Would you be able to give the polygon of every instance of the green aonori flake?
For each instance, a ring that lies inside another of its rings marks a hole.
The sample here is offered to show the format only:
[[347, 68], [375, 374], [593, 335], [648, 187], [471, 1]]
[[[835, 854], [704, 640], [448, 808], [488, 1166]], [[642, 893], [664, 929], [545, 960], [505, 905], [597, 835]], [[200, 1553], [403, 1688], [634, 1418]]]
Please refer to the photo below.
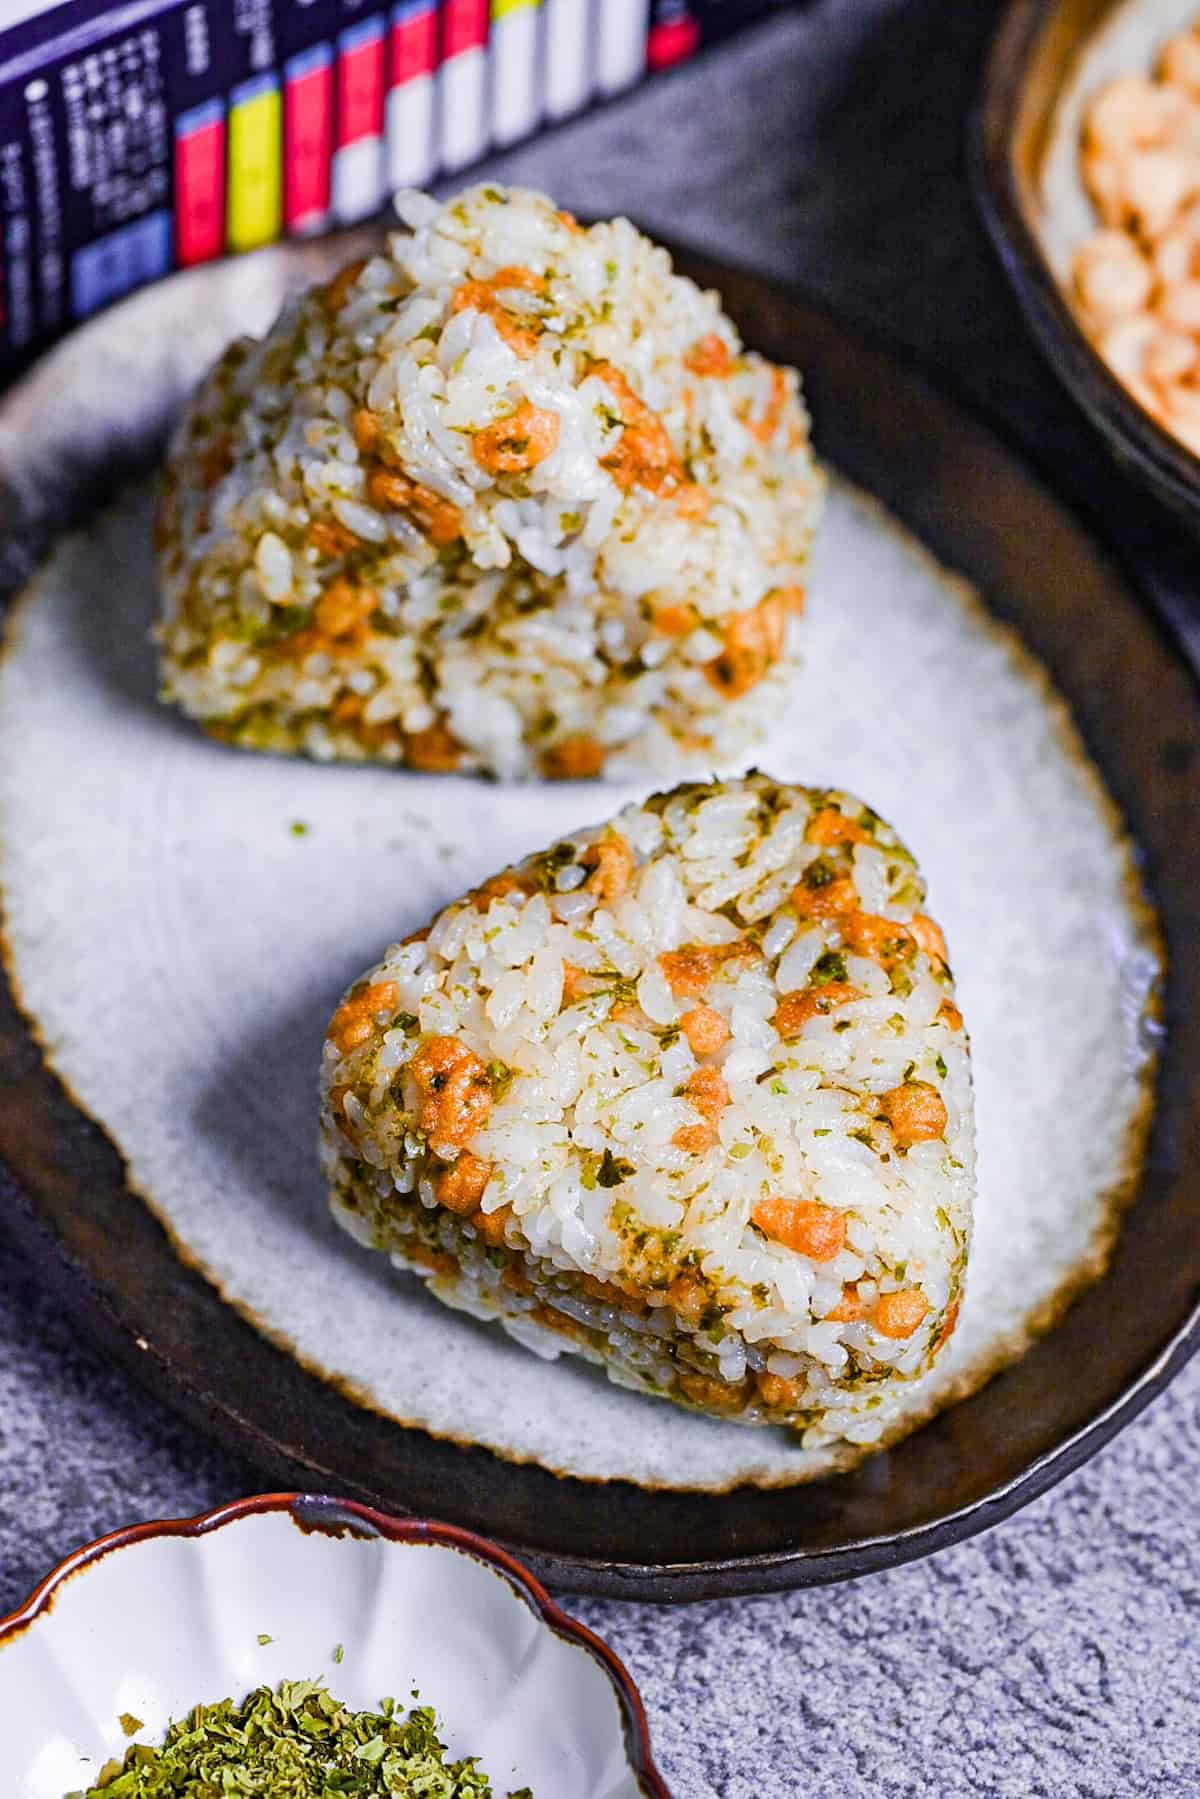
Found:
[[595, 1178], [600, 1187], [610, 1189], [621, 1184], [635, 1173], [634, 1165], [626, 1159], [614, 1157], [611, 1150], [606, 1147], [598, 1168], [595, 1172]]
[[332, 1658], [335, 1664], [340, 1664], [344, 1656], [344, 1647], [340, 1642], [333, 1650]]
[[[350, 1710], [314, 1679], [257, 1688], [238, 1706], [230, 1699], [198, 1705], [183, 1719], [171, 1724], [160, 1747], [131, 1744], [122, 1761], [109, 1763], [89, 1792], [68, 1795], [68, 1799], [410, 1799], [492, 1799], [492, 1785], [473, 1757], [451, 1762], [438, 1735], [434, 1709], [417, 1705], [405, 1717], [390, 1699], [382, 1701], [378, 1712]], [[507, 1799], [533, 1799], [525, 1787]]]
[[258, 1633], [257, 1641], [260, 1646], [267, 1646], [272, 1644], [274, 1640], [270, 1633]]
[[303, 820], [297, 819], [292, 822], [290, 828], [292, 834], [297, 837], [302, 837], [308, 834], [310, 828], [307, 822]]
[[847, 978], [846, 960], [843, 953], [833, 950], [827, 950], [814, 962], [810, 975], [811, 984], [823, 985], [833, 981], [845, 982]]
[[515, 1076], [513, 1069], [500, 1060], [494, 1059], [487, 1064], [487, 1074], [493, 1098], [498, 1102], [502, 1101], [512, 1086]]

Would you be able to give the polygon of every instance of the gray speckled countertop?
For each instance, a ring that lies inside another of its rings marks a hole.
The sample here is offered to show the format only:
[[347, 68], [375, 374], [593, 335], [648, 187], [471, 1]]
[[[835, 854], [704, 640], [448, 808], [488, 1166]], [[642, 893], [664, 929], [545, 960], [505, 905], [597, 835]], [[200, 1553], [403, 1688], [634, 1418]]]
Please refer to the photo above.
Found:
[[[986, 1537], [858, 1583], [782, 1597], [668, 1609], [588, 1600], [573, 1607], [624, 1655], [646, 1698], [659, 1761], [678, 1799], [894, 1799], [986, 1795], [992, 1799], [1196, 1799], [1200, 1784], [1200, 1368], [1197, 1364], [1082, 1472]], [[963, 166], [963, 124], [997, 6], [990, 0], [819, 0], [766, 26], [715, 58], [496, 164], [497, 172], [550, 187], [566, 205], [594, 214], [627, 209], [649, 226], [795, 282], [940, 370], [943, 378], [996, 413], [1064, 471], [1099, 455], [1028, 345], [975, 218]], [[0, 1240], [0, 1615], [76, 1543], [135, 1519], [192, 1512], [263, 1485], [256, 1471], [209, 1447], [102, 1360]], [[1111, 514], [1127, 543], [1145, 543], [1155, 518], [1135, 495], [1118, 492]]]

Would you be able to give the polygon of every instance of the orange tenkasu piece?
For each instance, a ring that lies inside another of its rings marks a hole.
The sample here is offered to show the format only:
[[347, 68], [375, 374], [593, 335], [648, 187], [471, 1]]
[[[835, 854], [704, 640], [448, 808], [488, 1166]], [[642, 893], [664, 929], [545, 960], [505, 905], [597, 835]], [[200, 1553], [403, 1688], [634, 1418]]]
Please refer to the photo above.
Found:
[[945, 1312], [936, 1341], [938, 1347], [944, 1345], [954, 1333], [961, 1312], [962, 1297], [960, 1292], [955, 1297]]
[[699, 520], [705, 518], [711, 510], [713, 502], [710, 493], [702, 485], [692, 482], [687, 482], [678, 488], [673, 505], [678, 516], [691, 520]]
[[886, 970], [890, 971], [911, 958], [916, 940], [907, 925], [891, 918], [859, 911], [847, 914], [841, 927], [843, 941], [848, 949], [876, 961]]
[[471, 1215], [470, 1221], [484, 1241], [493, 1247], [503, 1246], [505, 1242], [506, 1225], [513, 1215], [511, 1206], [506, 1205], [489, 1214], [479, 1209]]
[[883, 1094], [878, 1101], [879, 1111], [891, 1126], [894, 1142], [898, 1148], [906, 1148], [915, 1143], [935, 1140], [943, 1135], [948, 1121], [947, 1109], [937, 1089], [928, 1082], [912, 1081], [902, 1084]]
[[368, 497], [373, 505], [383, 510], [400, 510], [405, 508], [411, 499], [413, 490], [412, 483], [403, 474], [387, 469], [377, 469], [368, 476], [367, 489]]
[[332, 558], [341, 556], [353, 549], [359, 540], [339, 521], [315, 520], [308, 526], [305, 536], [306, 545], [314, 549], [323, 557]]
[[500, 335], [520, 356], [531, 357], [536, 350], [541, 330], [541, 323], [525, 314], [516, 314], [505, 307], [501, 296], [503, 292], [515, 290], [543, 294], [546, 288], [546, 279], [527, 268], [506, 266], [488, 280], [469, 280], [456, 290], [450, 303], [454, 314], [470, 308], [489, 317]]
[[344, 1000], [333, 1015], [327, 1034], [343, 1054], [370, 1039], [377, 1015], [394, 1011], [398, 1003], [399, 991], [395, 981], [385, 981], [370, 986]]
[[714, 1125], [729, 1102], [730, 1096], [728, 1086], [719, 1070], [711, 1065], [703, 1065], [692, 1073], [684, 1088], [684, 1097], [702, 1116]]
[[826, 882], [814, 885], [803, 879], [792, 892], [791, 903], [801, 917], [822, 918], [834, 918], [857, 912], [859, 905], [859, 895], [853, 878], [848, 875], [838, 875]]
[[682, 1367], [677, 1376], [678, 1384], [683, 1393], [696, 1404], [715, 1411], [731, 1412], [743, 1410], [748, 1400], [749, 1386], [747, 1382], [731, 1384], [718, 1377], [707, 1375]]
[[656, 630], [669, 637], [681, 637], [693, 630], [698, 622], [698, 615], [691, 604], [678, 604], [662, 608], [655, 613], [653, 622]]
[[381, 435], [381, 427], [379, 417], [367, 407], [360, 407], [353, 414], [351, 424], [352, 433], [357, 447], [364, 455], [372, 454], [378, 447]]
[[526, 399], [511, 416], [473, 433], [473, 453], [477, 462], [487, 471], [494, 474], [523, 472], [536, 466], [552, 454], [559, 441], [560, 423], [556, 412], [538, 408]]
[[435, 547], [443, 547], [458, 540], [462, 535], [462, 518], [458, 506], [419, 483], [413, 485], [410, 507], [420, 527], [424, 530]]
[[587, 975], [582, 968], [564, 959], [562, 964], [563, 978], [563, 987], [562, 1002], [565, 1007], [571, 1006], [586, 993]]
[[314, 624], [319, 633], [336, 641], [347, 639], [357, 640], [365, 630], [366, 623], [375, 607], [377, 597], [371, 588], [355, 584], [340, 575], [328, 585], [314, 608]]
[[862, 998], [862, 991], [849, 982], [830, 981], [816, 987], [792, 991], [781, 997], [773, 1019], [775, 1028], [784, 1040], [797, 1036], [812, 1018], [828, 1014], [840, 1006]]
[[475, 1211], [490, 1179], [493, 1165], [468, 1151], [464, 1151], [437, 1178], [434, 1184], [436, 1196], [440, 1204], [453, 1212], [467, 1214]]
[[578, 734], [562, 740], [546, 749], [543, 759], [544, 772], [550, 779], [583, 779], [595, 777], [603, 771], [606, 758], [605, 746], [596, 739], [584, 734]]
[[729, 1026], [721, 1015], [710, 1006], [701, 1005], [685, 1013], [680, 1021], [681, 1029], [693, 1053], [697, 1055], [713, 1054], [720, 1050], [729, 1039], [731, 1034]]
[[815, 1201], [774, 1196], [757, 1203], [751, 1214], [752, 1222], [769, 1238], [818, 1262], [831, 1261], [845, 1245], [846, 1223], [843, 1213]]
[[435, 1152], [448, 1148], [461, 1148], [485, 1123], [492, 1107], [491, 1086], [483, 1062], [463, 1043], [455, 1037], [440, 1036], [429, 1039], [417, 1052], [408, 1068], [422, 1096], [418, 1114], [418, 1127], [425, 1132]]
[[827, 847], [869, 842], [870, 837], [860, 824], [849, 818], [835, 806], [825, 806], [815, 813], [810, 820], [805, 832], [806, 841]]
[[510, 265], [497, 270], [487, 283], [498, 292], [508, 289], [513, 289], [540, 294], [544, 294], [547, 287], [546, 277], [527, 267]]
[[721, 960], [711, 946], [683, 946], [679, 950], [663, 952], [658, 956], [659, 966], [673, 994], [677, 996], [695, 996], [703, 993], [715, 978]]
[[486, 879], [470, 895], [471, 902], [477, 912], [486, 913], [493, 900], [506, 897], [515, 892], [526, 896], [535, 890], [535, 884], [530, 876], [511, 869]]
[[715, 945], [685, 945], [676, 950], [659, 953], [657, 960], [671, 991], [678, 997], [695, 997], [705, 993], [725, 963], [758, 959], [762, 952], [755, 943], [742, 939], [729, 944]]
[[685, 355], [684, 360], [685, 367], [700, 376], [727, 377], [734, 367], [734, 359], [725, 341], [715, 333], [708, 333], [697, 341]]
[[771, 367], [771, 395], [762, 416], [748, 425], [749, 430], [758, 441], [765, 444], [770, 441], [779, 425], [788, 396], [787, 380], [782, 367]]
[[679, 1319], [688, 1329], [695, 1330], [700, 1326], [705, 1312], [711, 1303], [709, 1291], [704, 1282], [690, 1271], [685, 1270], [667, 1287], [665, 1296]]
[[412, 767], [429, 772], [449, 772], [459, 768], [463, 747], [442, 719], [421, 731], [408, 735], [405, 740], [405, 758]]
[[488, 282], [476, 280], [468, 280], [456, 289], [451, 299], [451, 311], [456, 314], [465, 310], [472, 310], [491, 316], [498, 310], [498, 303], [495, 293]]
[[930, 1310], [929, 1304], [922, 1292], [915, 1287], [881, 1295], [874, 1310], [873, 1323], [881, 1335], [893, 1339], [906, 1339], [914, 1333]]
[[621, 898], [629, 887], [635, 868], [635, 858], [627, 839], [617, 831], [610, 829], [586, 848], [580, 859], [580, 865], [592, 871], [584, 885], [604, 903]]
[[730, 615], [725, 622], [723, 651], [705, 666], [705, 674], [710, 683], [729, 700], [739, 698], [759, 683], [778, 659], [784, 647], [787, 608], [780, 596], [781, 590], [775, 590], [750, 610]]
[[847, 1283], [843, 1285], [841, 1298], [836, 1306], [825, 1314], [824, 1322], [852, 1322], [866, 1317], [869, 1308], [859, 1297], [855, 1285]]
[[759, 1395], [764, 1405], [771, 1409], [793, 1409], [798, 1405], [802, 1387], [802, 1382], [786, 1379], [764, 1370], [757, 1373], [755, 1377]]
[[909, 922], [909, 929], [919, 945], [933, 961], [948, 965], [949, 959], [945, 937], [939, 925], [930, 917], [916, 913]]
[[658, 495], [674, 494], [686, 481], [686, 474], [661, 417], [650, 409], [632, 387], [625, 375], [609, 362], [595, 362], [588, 373], [602, 380], [616, 398], [624, 429], [615, 447], [603, 459], [603, 465], [623, 490], [638, 486]]

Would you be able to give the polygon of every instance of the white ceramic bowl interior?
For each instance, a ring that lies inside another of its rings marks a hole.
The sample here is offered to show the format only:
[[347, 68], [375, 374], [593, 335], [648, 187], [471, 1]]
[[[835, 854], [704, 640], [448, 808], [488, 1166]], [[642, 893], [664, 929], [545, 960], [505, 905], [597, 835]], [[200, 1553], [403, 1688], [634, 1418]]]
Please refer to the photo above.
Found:
[[28, 1620], [0, 1627], [0, 1708], [7, 1766], [3, 1791], [13, 1799], [56, 1799], [92, 1784], [104, 1763], [128, 1747], [121, 1714], [143, 1720], [136, 1741], [159, 1742], [168, 1723], [199, 1701], [241, 1696], [259, 1684], [321, 1676], [334, 1694], [354, 1707], [374, 1707], [388, 1694], [407, 1710], [413, 1689], [437, 1710], [451, 1752], [478, 1755], [498, 1798], [526, 1784], [538, 1799], [631, 1799], [666, 1789], [639, 1781], [626, 1707], [595, 1651], [560, 1636], [499, 1567], [447, 1541], [409, 1541], [350, 1533], [339, 1510], [324, 1524], [302, 1525], [285, 1502], [255, 1511], [232, 1508], [205, 1521], [199, 1534], [152, 1534], [72, 1558], [41, 1592], [44, 1601]]

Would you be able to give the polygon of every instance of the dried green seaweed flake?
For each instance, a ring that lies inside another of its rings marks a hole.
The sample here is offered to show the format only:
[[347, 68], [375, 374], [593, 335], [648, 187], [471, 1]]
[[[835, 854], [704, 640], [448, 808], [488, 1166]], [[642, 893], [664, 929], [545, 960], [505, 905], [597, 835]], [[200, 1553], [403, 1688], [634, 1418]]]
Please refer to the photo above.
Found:
[[[94, 1787], [67, 1799], [344, 1799], [396, 1799], [400, 1795], [419, 1795], [421, 1799], [492, 1799], [492, 1785], [474, 1757], [449, 1762], [433, 1708], [416, 1705], [405, 1718], [391, 1700], [382, 1700], [378, 1711], [353, 1712], [316, 1680], [282, 1681], [275, 1690], [260, 1686], [238, 1706], [230, 1699], [196, 1706], [186, 1717], [171, 1724], [160, 1747], [131, 1743], [122, 1761], [107, 1763]], [[507, 1799], [533, 1799], [529, 1788], [524, 1788]]]

